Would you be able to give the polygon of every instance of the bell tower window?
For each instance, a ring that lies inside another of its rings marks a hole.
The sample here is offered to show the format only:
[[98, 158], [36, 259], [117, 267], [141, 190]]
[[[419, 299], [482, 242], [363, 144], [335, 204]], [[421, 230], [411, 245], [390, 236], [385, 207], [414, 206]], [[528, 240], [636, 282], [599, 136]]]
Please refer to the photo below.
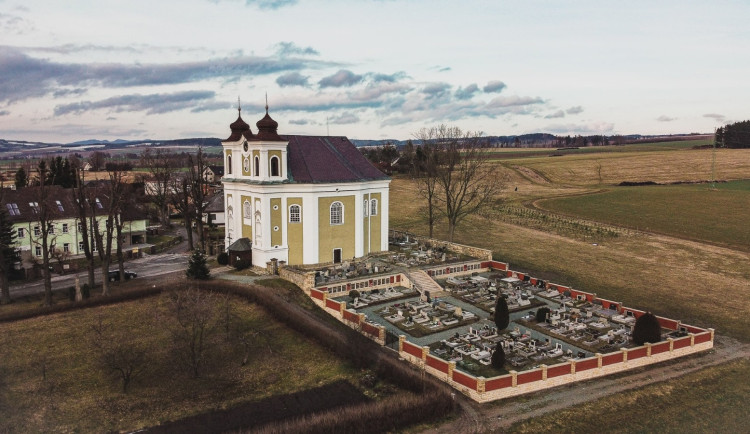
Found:
[[271, 176], [275, 177], [280, 176], [279, 159], [278, 157], [274, 156], [270, 158], [270, 170]]

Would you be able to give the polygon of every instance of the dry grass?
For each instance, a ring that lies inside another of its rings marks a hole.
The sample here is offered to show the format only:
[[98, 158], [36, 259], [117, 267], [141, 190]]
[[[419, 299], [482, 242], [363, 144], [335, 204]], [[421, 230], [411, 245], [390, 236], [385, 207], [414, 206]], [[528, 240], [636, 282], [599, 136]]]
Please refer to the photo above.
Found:
[[649, 432], [672, 433], [700, 432], [731, 433], [747, 432], [747, 413], [746, 404], [750, 397], [750, 385], [746, 377], [750, 367], [748, 360], [739, 360], [708, 370], [704, 370], [667, 382], [658, 383], [534, 419], [512, 426], [509, 432], [526, 433], [554, 432], [565, 433], [613, 432], [624, 433], [636, 433]]
[[[273, 319], [261, 308], [238, 299], [231, 299], [232, 310], [238, 321], [258, 332], [252, 343], [249, 361], [245, 366], [241, 364], [244, 353], [240, 345], [229, 345], [214, 359], [203, 377], [194, 380], [184, 369], [176, 368], [168, 348], [168, 334], [164, 323], [170, 318], [158, 313], [164, 300], [158, 296], [137, 301], [14, 322], [0, 325], [0, 374], [0, 432], [39, 432], [62, 431], [95, 432], [135, 429], [217, 408], [226, 408], [245, 402], [325, 384], [341, 379], [352, 379], [356, 373], [349, 365]], [[89, 339], [91, 326], [101, 317], [120, 331], [121, 339], [130, 339], [149, 349], [147, 371], [134, 379], [128, 394], [121, 394], [119, 383], [100, 369]]]

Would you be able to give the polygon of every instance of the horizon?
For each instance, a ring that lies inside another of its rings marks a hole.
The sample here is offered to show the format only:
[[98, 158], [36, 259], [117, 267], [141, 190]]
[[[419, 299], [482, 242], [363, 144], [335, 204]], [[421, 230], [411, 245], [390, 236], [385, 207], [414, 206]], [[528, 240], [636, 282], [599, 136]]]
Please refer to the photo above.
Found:
[[[103, 140], [168, 140], [199, 137], [223, 137], [237, 116], [238, 98], [246, 121], [254, 128], [267, 102], [281, 134], [340, 135], [357, 140], [406, 140], [422, 128], [444, 123], [493, 136], [545, 133], [556, 135], [639, 135], [711, 134], [716, 127], [748, 118], [742, 102], [750, 98], [749, 32], [745, 30], [743, 17], [750, 15], [750, 5], [731, 2], [600, 3], [589, 0], [566, 6], [533, 1], [523, 3], [474, 1], [458, 6], [449, 1], [329, 0], [202, 0], [118, 5], [41, 1], [31, 4], [1, 0], [7, 8], [0, 23], [0, 135], [8, 140], [67, 143], [96, 138]], [[730, 67], [713, 59], [728, 59]]]

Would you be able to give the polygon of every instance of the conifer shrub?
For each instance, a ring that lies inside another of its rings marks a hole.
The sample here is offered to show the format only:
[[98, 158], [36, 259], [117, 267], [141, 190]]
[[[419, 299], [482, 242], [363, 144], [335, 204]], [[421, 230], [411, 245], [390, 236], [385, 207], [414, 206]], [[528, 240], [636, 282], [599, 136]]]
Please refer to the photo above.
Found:
[[536, 320], [538, 323], [542, 323], [546, 321], [548, 313], [549, 315], [550, 311], [551, 310], [547, 307], [542, 307], [537, 310], [536, 315]]
[[498, 295], [496, 304], [495, 309], [494, 317], [496, 326], [497, 326], [498, 330], [503, 330], [507, 328], [509, 324], [510, 320], [508, 305], [506, 299], [502, 295]]
[[229, 263], [229, 257], [228, 253], [224, 252], [222, 252], [217, 255], [217, 260], [218, 264], [223, 265], [228, 265]]
[[656, 343], [661, 341], [661, 327], [657, 317], [649, 311], [639, 317], [636, 321], [633, 330], [632, 337], [634, 344], [640, 346], [646, 343]]

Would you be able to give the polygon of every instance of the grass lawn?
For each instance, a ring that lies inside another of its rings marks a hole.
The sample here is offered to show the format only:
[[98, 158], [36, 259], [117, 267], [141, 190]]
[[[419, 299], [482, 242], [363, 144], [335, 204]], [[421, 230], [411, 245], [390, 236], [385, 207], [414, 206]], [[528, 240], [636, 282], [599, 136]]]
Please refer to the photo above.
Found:
[[702, 432], [729, 433], [747, 432], [747, 403], [750, 398], [750, 384], [747, 380], [747, 375], [750, 370], [750, 361], [744, 359], [694, 373], [666, 382], [662, 382], [608, 397], [513, 425], [508, 432], [525, 433], [554, 432], [586, 433], [591, 432], [645, 433], [649, 432], [670, 433]]
[[682, 238], [704, 241], [746, 250], [750, 248], [750, 223], [747, 218], [750, 213], [750, 180], [716, 184], [716, 189], [712, 190], [709, 184], [625, 187], [616, 187], [600, 193], [543, 200], [537, 203], [543, 208], [553, 211], [596, 221], [665, 234]]
[[[0, 432], [100, 432], [132, 430], [218, 408], [227, 408], [242, 403], [353, 378], [358, 371], [275, 320], [259, 307], [240, 299], [229, 298], [232, 322], [245, 330], [246, 346], [226, 339], [222, 330], [200, 377], [192, 378], [173, 355], [169, 330], [174, 321], [166, 312], [167, 297], [161, 296], [97, 308], [85, 309], [10, 323], [0, 324], [0, 415]], [[91, 340], [92, 328], [100, 319], [113, 327], [114, 339], [147, 349], [144, 371], [135, 377], [127, 394], [123, 394], [118, 379], [102, 369]], [[241, 363], [247, 355], [247, 364]]]

